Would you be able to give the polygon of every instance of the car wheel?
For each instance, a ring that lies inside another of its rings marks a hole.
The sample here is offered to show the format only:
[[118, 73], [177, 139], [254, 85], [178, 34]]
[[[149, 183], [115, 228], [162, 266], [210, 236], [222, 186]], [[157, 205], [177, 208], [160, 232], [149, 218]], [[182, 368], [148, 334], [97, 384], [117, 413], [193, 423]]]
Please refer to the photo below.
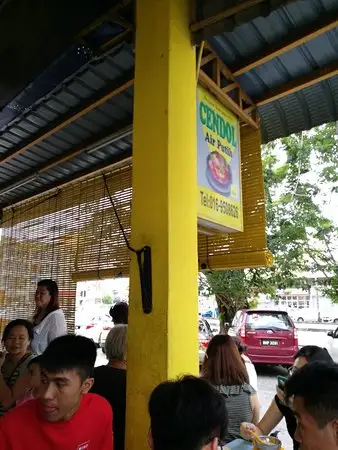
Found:
[[305, 320], [301, 317], [300, 316], [297, 320], [298, 323], [303, 323], [304, 321]]

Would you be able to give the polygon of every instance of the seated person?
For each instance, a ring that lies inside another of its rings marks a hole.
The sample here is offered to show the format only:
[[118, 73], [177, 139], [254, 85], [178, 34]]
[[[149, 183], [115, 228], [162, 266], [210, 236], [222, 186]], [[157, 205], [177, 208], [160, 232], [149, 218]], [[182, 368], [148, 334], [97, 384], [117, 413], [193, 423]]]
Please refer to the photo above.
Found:
[[174, 381], [166, 381], [155, 388], [151, 395], [149, 403], [150, 424], [149, 439], [149, 445], [152, 450], [217, 450], [218, 442], [223, 439], [222, 430], [226, 430], [227, 418], [225, 404], [222, 396], [205, 380], [189, 376]]
[[38, 356], [29, 361], [27, 367], [29, 383], [27, 390], [17, 402], [17, 406], [22, 404], [32, 399], [37, 397], [38, 393], [38, 389], [40, 385], [40, 366], [39, 362], [42, 356]]
[[206, 358], [203, 364], [202, 373], [203, 378], [210, 382], [222, 395], [228, 412], [228, 424], [224, 439], [221, 443], [226, 444], [236, 439], [240, 438], [240, 426], [242, 422], [251, 422], [256, 424], [259, 419], [260, 406], [256, 392], [249, 383], [249, 378], [245, 364], [232, 337], [228, 335], [215, 335], [210, 342], [206, 351]]
[[321, 362], [314, 363], [306, 365], [294, 374], [287, 382], [285, 386], [285, 394], [287, 402], [292, 398], [291, 402], [294, 413], [297, 418], [297, 428], [295, 434], [295, 438], [300, 444], [300, 448], [306, 450], [338, 450], [338, 365], [333, 363], [329, 364]]
[[15, 406], [18, 399], [22, 397], [29, 388], [30, 381], [27, 370], [28, 363], [36, 356], [30, 351], [30, 344], [33, 337], [33, 326], [29, 321], [22, 319], [17, 319], [8, 323], [3, 333], [2, 340], [7, 353], [0, 354], [0, 416], [4, 415], [6, 411]]
[[113, 422], [114, 444], [114, 450], [124, 450], [125, 432], [126, 396], [126, 374], [127, 364], [126, 360], [127, 350], [127, 325], [116, 325], [109, 333], [106, 339], [105, 347], [108, 360], [108, 364], [94, 369], [94, 384], [91, 391], [104, 397], [110, 404], [113, 410]]
[[40, 359], [41, 379], [38, 398], [29, 401], [7, 413], [0, 422], [0, 450], [73, 450], [77, 449], [86, 450], [112, 450], [113, 446], [112, 425], [112, 413], [110, 405], [101, 397], [94, 394], [87, 394], [93, 383], [92, 374], [96, 358], [96, 348], [94, 343], [89, 339], [82, 336], [66, 335], [55, 339], [49, 345]]

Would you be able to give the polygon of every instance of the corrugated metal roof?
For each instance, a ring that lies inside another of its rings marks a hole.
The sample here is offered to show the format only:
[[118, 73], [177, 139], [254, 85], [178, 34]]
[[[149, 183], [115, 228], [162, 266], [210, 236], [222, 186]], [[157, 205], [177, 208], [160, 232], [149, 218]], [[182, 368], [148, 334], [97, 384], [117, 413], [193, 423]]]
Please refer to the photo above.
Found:
[[[50, 184], [56, 183], [60, 180], [100, 165], [106, 160], [110, 160], [114, 157], [123, 157], [131, 148], [131, 138], [122, 139], [118, 142], [104, 146], [90, 153], [83, 151], [77, 155], [38, 175], [36, 180], [32, 181], [5, 194], [1, 194], [9, 184], [21, 178], [24, 180], [36, 172], [41, 165], [63, 157], [67, 152], [86, 147], [100, 137], [108, 135], [123, 125], [132, 124], [133, 98], [133, 88], [130, 87], [91, 110], [86, 114], [8, 161], [1, 164], [0, 169], [0, 203], [9, 203], [35, 192]], [[0, 137], [0, 158], [8, 153], [25, 145], [26, 141], [60, 119], [68, 112], [94, 97], [97, 98], [100, 91], [107, 92], [110, 85], [113, 90], [117, 81], [133, 72], [134, 58], [132, 49], [127, 45], [123, 45], [103, 57], [96, 59], [72, 76], [34, 105], [32, 109], [16, 119], [5, 129]]]
[[[133, 78], [134, 62], [134, 49], [126, 42], [97, 59], [83, 46], [86, 56], [72, 67], [80, 68], [66, 79], [62, 79], [69, 71], [63, 69], [58, 75], [59, 85], [51, 91], [53, 84], [47, 75], [55, 72], [48, 70], [44, 72], [48, 80], [48, 88], [36, 79], [27, 89], [34, 89], [38, 84], [38, 93], [30, 93], [30, 97], [35, 99], [33, 104], [16, 110], [17, 117], [9, 122], [7, 116], [0, 131], [0, 206], [12, 203], [55, 186], [73, 177], [101, 167], [131, 154], [132, 143], [131, 130], [133, 106], [133, 88], [131, 82], [128, 88], [95, 106], [61, 128], [55, 129], [55, 125], [65, 121], [116, 87]], [[282, 0], [262, 0], [258, 8], [254, 8], [219, 23], [216, 30], [229, 30], [209, 40], [225, 64], [234, 72], [247, 62], [307, 26], [316, 26], [325, 19], [338, 19], [338, 0], [297, 0], [277, 9]], [[259, 107], [264, 142], [312, 127], [328, 121], [338, 120], [338, 77], [332, 77], [292, 94]], [[334, 28], [307, 42], [238, 76], [239, 83], [254, 101], [258, 101], [268, 93], [318, 69], [338, 62], [338, 30]], [[107, 37], [118, 35], [120, 28], [104, 23], [86, 36], [88, 46], [102, 44]], [[241, 4], [239, 0], [226, 2], [222, 0], [206, 1], [197, 2], [197, 16], [223, 8]], [[51, 128], [55, 131], [4, 162], [4, 156], [20, 149]], [[128, 129], [126, 133], [114, 137], [120, 129]], [[111, 141], [101, 140], [108, 136], [112, 137]], [[74, 45], [65, 56], [74, 51]], [[259, 12], [265, 17], [256, 17]]]
[[[234, 72], [252, 58], [282, 41], [305, 25], [313, 23], [325, 16], [338, 17], [338, 2], [334, 0], [299, 0], [274, 11], [266, 17], [259, 17], [236, 28], [231, 32], [225, 33], [211, 39], [211, 43], [224, 63]], [[316, 70], [337, 62], [338, 46], [338, 29], [335, 28], [277, 57], [248, 71], [237, 78], [241, 86], [252, 99], [256, 103], [268, 92], [278, 88], [296, 79], [309, 74]], [[261, 116], [262, 136], [264, 142], [307, 129], [320, 124], [338, 119], [337, 98], [338, 81], [336, 76], [329, 80], [325, 80], [303, 90], [260, 107], [259, 112]]]

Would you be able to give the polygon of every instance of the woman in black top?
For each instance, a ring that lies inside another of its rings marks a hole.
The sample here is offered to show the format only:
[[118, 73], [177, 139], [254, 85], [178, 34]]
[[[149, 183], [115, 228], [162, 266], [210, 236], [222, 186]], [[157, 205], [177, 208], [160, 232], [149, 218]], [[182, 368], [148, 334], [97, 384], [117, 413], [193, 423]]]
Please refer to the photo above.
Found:
[[112, 407], [113, 411], [114, 450], [124, 450], [125, 434], [126, 391], [126, 372], [127, 366], [126, 362], [127, 340], [127, 331], [128, 325], [114, 325], [114, 328], [109, 333], [106, 339], [105, 347], [108, 360], [108, 364], [94, 369], [94, 384], [91, 392], [100, 395], [106, 399]]
[[[260, 435], [268, 435], [280, 422], [284, 416], [286, 423], [288, 432], [293, 441], [293, 446], [294, 450], [300, 449], [300, 444], [294, 440], [294, 435], [296, 431], [297, 425], [296, 419], [291, 409], [283, 403], [283, 394], [278, 388], [277, 393], [268, 409], [263, 417], [257, 425], [245, 423], [241, 424], [241, 436], [249, 440], [253, 432]], [[314, 346], [303, 346], [296, 354], [294, 358], [294, 363], [290, 371], [290, 375], [291, 375], [305, 365], [311, 363], [320, 361], [329, 363], [333, 361], [331, 357], [325, 348]]]

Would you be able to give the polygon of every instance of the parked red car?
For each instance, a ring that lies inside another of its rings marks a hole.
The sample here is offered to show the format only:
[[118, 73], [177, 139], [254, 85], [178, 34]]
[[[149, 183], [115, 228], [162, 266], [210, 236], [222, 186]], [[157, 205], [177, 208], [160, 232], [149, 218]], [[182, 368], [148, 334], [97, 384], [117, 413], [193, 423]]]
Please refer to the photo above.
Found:
[[294, 324], [286, 311], [267, 310], [239, 310], [236, 314], [232, 324], [229, 330], [229, 335], [239, 337], [247, 347], [247, 354], [253, 363], [258, 363], [280, 365], [288, 366], [292, 365], [294, 356], [299, 349], [297, 331]]

